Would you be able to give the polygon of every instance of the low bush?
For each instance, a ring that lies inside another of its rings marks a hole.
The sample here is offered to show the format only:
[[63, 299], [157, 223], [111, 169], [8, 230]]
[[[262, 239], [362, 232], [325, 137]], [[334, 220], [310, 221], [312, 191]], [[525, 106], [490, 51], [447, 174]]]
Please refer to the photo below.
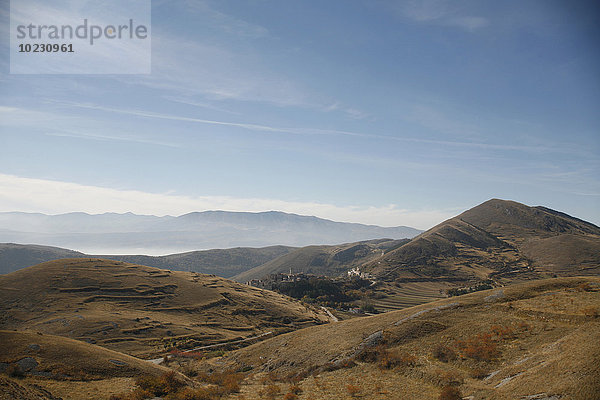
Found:
[[382, 345], [380, 345], [375, 347], [366, 349], [358, 355], [356, 357], [357, 360], [365, 362], [377, 364], [380, 369], [389, 369], [403, 367], [412, 367], [416, 365], [417, 359], [415, 356], [408, 353], [396, 350], [391, 350]]
[[7, 375], [14, 378], [21, 378], [25, 377], [25, 373], [21, 367], [17, 364], [16, 363], [8, 366], [6, 370]]
[[483, 368], [475, 368], [470, 371], [470, 376], [475, 379], [482, 379], [488, 376], [489, 375], [489, 371], [487, 369]]
[[173, 370], [158, 377], [152, 376], [143, 376], [136, 379], [136, 384], [140, 389], [148, 391], [152, 393], [156, 396], [163, 396], [175, 392], [184, 386], [184, 383], [176, 377], [176, 374]]
[[297, 395], [301, 394], [303, 390], [296, 384], [294, 384], [289, 387], [289, 392], [294, 394]]
[[498, 358], [501, 354], [496, 342], [493, 339], [491, 333], [482, 333], [465, 340], [458, 340], [454, 346], [465, 356], [480, 361], [492, 361]]
[[516, 335], [513, 327], [509, 325], [493, 325], [490, 329], [493, 334], [497, 336], [498, 339], [506, 340], [515, 338]]
[[451, 371], [437, 370], [436, 373], [436, 383], [440, 386], [444, 387], [449, 386], [459, 386], [464, 383], [464, 378], [459, 372], [455, 371]]
[[222, 388], [225, 393], [234, 393], [239, 392], [240, 388], [240, 384], [244, 379], [243, 375], [232, 370], [228, 370], [223, 372], [215, 372], [211, 374], [202, 373], [198, 373], [197, 378], [200, 381], [216, 385]]
[[347, 384], [346, 387], [347, 393], [352, 397], [357, 397], [360, 392], [360, 388], [357, 386], [353, 384]]
[[378, 367], [382, 369], [389, 369], [405, 367], [413, 367], [417, 364], [417, 359], [415, 356], [408, 353], [397, 351], [385, 349], [379, 352], [377, 362]]
[[438, 360], [446, 363], [457, 359], [456, 351], [452, 348], [442, 344], [440, 344], [435, 347], [434, 348], [432, 353], [434, 358]]
[[576, 289], [577, 291], [582, 292], [589, 292], [596, 291], [596, 288], [591, 284], [588, 282], [584, 283], [582, 283], [577, 286]]
[[451, 386], [450, 386], [443, 387], [439, 397], [439, 400], [462, 400], [462, 396], [460, 391], [458, 388]]
[[222, 373], [206, 374], [199, 374], [199, 379], [211, 385], [203, 388], [195, 388], [186, 387], [184, 382], [178, 379], [175, 372], [171, 371], [157, 377], [148, 375], [137, 378], [136, 381], [137, 389], [129, 393], [115, 395], [111, 396], [111, 400], [141, 400], [151, 398], [156, 396], [162, 397], [166, 400], [208, 400], [217, 399], [227, 394], [237, 392], [240, 390], [239, 384], [243, 379], [242, 375], [230, 371], [226, 371]]
[[281, 390], [279, 386], [274, 384], [271, 384], [262, 389], [259, 391], [259, 395], [268, 399], [275, 399], [281, 392]]
[[593, 317], [596, 318], [600, 316], [600, 310], [596, 307], [586, 307], [581, 310], [583, 314], [589, 317]]

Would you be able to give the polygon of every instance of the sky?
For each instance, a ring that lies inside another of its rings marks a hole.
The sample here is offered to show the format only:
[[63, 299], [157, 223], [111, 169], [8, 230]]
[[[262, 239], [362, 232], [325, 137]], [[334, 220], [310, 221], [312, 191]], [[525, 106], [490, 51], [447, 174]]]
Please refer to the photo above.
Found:
[[[174, 215], [207, 210], [252, 211], [276, 210], [337, 220], [389, 226], [405, 225], [425, 229], [493, 197], [553, 208], [600, 225], [600, 7], [594, 1], [454, 1], [336, 0], [320, 1], [218, 0], [152, 0], [151, 74], [10, 74], [9, 1], [0, 0], [0, 212], [19, 211], [54, 214], [77, 211]], [[108, 60], [115, 67], [126, 61], [117, 56]]]

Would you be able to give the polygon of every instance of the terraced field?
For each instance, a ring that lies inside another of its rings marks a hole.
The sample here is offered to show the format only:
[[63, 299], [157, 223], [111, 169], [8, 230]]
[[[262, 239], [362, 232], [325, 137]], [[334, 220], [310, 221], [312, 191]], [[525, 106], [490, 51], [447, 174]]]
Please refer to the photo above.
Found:
[[48, 262], [0, 276], [0, 328], [8, 330], [32, 330], [46, 334], [59, 335], [100, 345], [110, 349], [145, 358], [154, 358], [174, 346], [182, 350], [189, 348], [239, 340], [269, 332], [279, 333], [329, 321], [328, 317], [322, 310], [310, 307], [273, 292], [264, 291], [214, 276], [188, 272], [177, 272], [115, 261], [96, 259], [68, 259]]
[[372, 304], [378, 311], [383, 312], [398, 310], [437, 300], [446, 297], [444, 293], [451, 285], [446, 283], [436, 282], [411, 282], [399, 284], [402, 286], [397, 286], [394, 284], [385, 284], [378, 289], [387, 297], [372, 300]]

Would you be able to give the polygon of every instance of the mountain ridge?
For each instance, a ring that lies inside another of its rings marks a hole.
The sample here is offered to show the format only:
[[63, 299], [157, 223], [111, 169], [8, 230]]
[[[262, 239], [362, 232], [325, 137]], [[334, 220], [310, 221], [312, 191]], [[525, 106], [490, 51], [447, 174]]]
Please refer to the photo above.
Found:
[[178, 217], [166, 216], [161, 217], [130, 214], [94, 214], [76, 213], [53, 215], [22, 213], [0, 213], [0, 242], [29, 243], [73, 249], [90, 254], [136, 254], [161, 255], [208, 249], [243, 247], [264, 247], [278, 245], [298, 247], [312, 245], [345, 243], [384, 238], [400, 239], [413, 237], [423, 231], [408, 227], [383, 227], [355, 223], [337, 222], [312, 216], [306, 216], [273, 211], [260, 213], [216, 211], [187, 213]]
[[[392, 275], [396, 278], [426, 275], [447, 274], [464, 277], [466, 281], [480, 279], [486, 276], [507, 277], [519, 275], [522, 279], [529, 279], [535, 276], [558, 274], [565, 276], [598, 274], [600, 270], [600, 228], [593, 224], [541, 206], [531, 207], [517, 202], [497, 199], [491, 199], [439, 224], [415, 237], [409, 243], [362, 267], [378, 276]], [[548, 264], [548, 257], [555, 257], [556, 261]], [[484, 274], [478, 276], [476, 269]]]
[[29, 245], [10, 243], [0, 243], [0, 274], [8, 273], [44, 262], [67, 258], [101, 258], [144, 265], [158, 268], [212, 274], [227, 278], [254, 267], [264, 264], [272, 259], [288, 253], [296, 248], [293, 247], [281, 246], [271, 246], [260, 248], [246, 248], [242, 247], [226, 249], [213, 249], [171, 254], [163, 256], [131, 255], [92, 255], [57, 247], [37, 245]]

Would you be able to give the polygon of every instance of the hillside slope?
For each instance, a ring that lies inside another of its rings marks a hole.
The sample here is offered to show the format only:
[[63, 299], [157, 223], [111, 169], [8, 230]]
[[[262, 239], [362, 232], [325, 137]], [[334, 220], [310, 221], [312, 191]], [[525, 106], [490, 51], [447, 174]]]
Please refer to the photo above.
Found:
[[292, 273], [303, 273], [335, 277], [344, 274], [351, 269], [371, 260], [376, 259], [387, 251], [407, 242], [407, 240], [380, 239], [368, 241], [330, 246], [309, 246], [297, 249], [257, 267], [248, 270], [232, 277], [233, 281], [246, 282], [252, 279], [260, 279], [269, 274], [280, 273], [288, 273], [291, 269]]
[[581, 277], [539, 280], [461, 296], [379, 315], [308, 328], [276, 337], [231, 353], [225, 357], [208, 363], [197, 363], [196, 368], [242, 368], [254, 372], [242, 394], [247, 398], [259, 398], [269, 380], [284, 393], [288, 386], [279, 382], [277, 376], [294, 379], [302, 392], [301, 398], [338, 399], [356, 395], [364, 399], [438, 399], [442, 388], [450, 386], [458, 389], [462, 395], [472, 399], [591, 399], [600, 396], [600, 319], [600, 277]]
[[25, 375], [27, 379], [0, 378], [0, 399], [100, 399], [107, 400], [110, 394], [132, 389], [134, 385], [134, 378], [143, 375], [159, 376], [169, 371], [167, 368], [114, 351], [80, 341], [57, 336], [30, 332], [0, 331], [0, 368], [4, 373], [7, 369], [16, 367]]
[[259, 248], [245, 248], [215, 249], [182, 253], [163, 256], [123, 255], [109, 255], [96, 257], [172, 270], [195, 272], [206, 274], [213, 274], [221, 277], [228, 278], [261, 265], [295, 250], [295, 247], [281, 246], [271, 246]]
[[182, 348], [226, 342], [270, 332], [280, 333], [327, 321], [327, 316], [322, 311], [308, 308], [299, 302], [272, 292], [261, 290], [213, 276], [187, 272], [176, 272], [114, 261], [97, 259], [68, 259], [49, 262], [17, 271], [0, 277], [0, 329], [31, 330], [68, 337], [95, 343], [107, 348], [138, 356], [148, 356], [162, 353], [173, 345]]
[[227, 278], [265, 263], [280, 256], [287, 254], [296, 248], [283, 246], [273, 246], [261, 248], [238, 248], [197, 251], [160, 256], [132, 255], [89, 255], [74, 251], [55, 247], [34, 245], [28, 245], [8, 243], [0, 243], [0, 274], [10, 273], [19, 269], [45, 262], [65, 258], [100, 258], [139, 264], [158, 268], [212, 274]]
[[493, 199], [440, 224], [415, 238], [410, 242], [375, 261], [364, 265], [364, 269], [373, 273], [382, 279], [390, 281], [402, 281], [419, 279], [452, 280], [465, 285], [489, 279], [499, 284], [504, 284], [557, 274], [561, 276], [600, 275], [600, 227], [543, 207], [530, 207], [516, 202]]
[[86, 256], [85, 254], [75, 251], [56, 247], [36, 245], [29, 245], [10, 243], [0, 243], [0, 274], [6, 274], [22, 268], [38, 264], [48, 261], [64, 258], [81, 258]]

